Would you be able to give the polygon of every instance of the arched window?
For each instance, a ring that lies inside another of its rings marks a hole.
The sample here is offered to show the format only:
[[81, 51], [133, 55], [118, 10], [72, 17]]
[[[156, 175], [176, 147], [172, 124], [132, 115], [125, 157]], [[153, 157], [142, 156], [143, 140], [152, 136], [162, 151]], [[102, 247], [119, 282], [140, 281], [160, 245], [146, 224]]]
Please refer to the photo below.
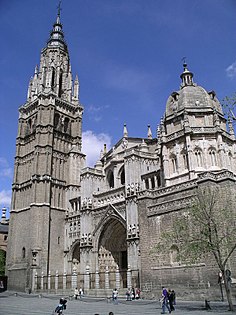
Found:
[[209, 150], [210, 162], [212, 166], [216, 166], [216, 153], [214, 149], [211, 149]]
[[113, 171], [110, 170], [108, 173], [108, 174], [107, 178], [108, 182], [110, 188], [114, 188], [114, 176]]
[[53, 91], [55, 84], [55, 69], [53, 66], [51, 70], [52, 71], [51, 80], [51, 87]]
[[60, 120], [60, 116], [57, 112], [54, 117], [54, 128], [57, 128]]
[[22, 259], [26, 259], [25, 258], [26, 251], [24, 246], [22, 249]]
[[154, 177], [151, 177], [151, 186], [153, 190], [155, 187], [155, 181]]
[[161, 185], [161, 180], [160, 175], [157, 175], [156, 178], [158, 187], [162, 186]]
[[170, 264], [173, 265], [179, 265], [179, 249], [177, 245], [172, 245], [170, 249]]
[[61, 97], [63, 92], [62, 87], [62, 71], [60, 71], [59, 83], [59, 87], [58, 96]]
[[31, 132], [32, 125], [32, 121], [30, 118], [27, 122], [26, 129], [26, 135], [29, 135]]
[[64, 121], [64, 132], [68, 133], [69, 131], [69, 118], [66, 117]]
[[197, 167], [202, 167], [202, 153], [200, 149], [196, 149], [198, 150], [195, 150], [195, 154], [196, 162]]
[[188, 169], [188, 161], [187, 154], [186, 150], [183, 150], [181, 153], [183, 163], [183, 167], [185, 170]]
[[37, 122], [37, 114], [33, 117], [32, 126], [32, 131], [35, 131]]
[[79, 243], [77, 243], [74, 248], [73, 250], [72, 257], [73, 262], [78, 263], [80, 262], [80, 248]]
[[176, 173], [178, 169], [177, 159], [176, 155], [172, 154], [171, 157], [171, 161], [172, 173]]
[[232, 158], [233, 160], [232, 154], [230, 151], [228, 154], [229, 168], [232, 169]]
[[120, 173], [120, 181], [121, 185], [124, 185], [125, 183], [125, 173], [124, 166], [122, 166]]
[[28, 121], [28, 131], [31, 132], [32, 124], [32, 120], [30, 118]]

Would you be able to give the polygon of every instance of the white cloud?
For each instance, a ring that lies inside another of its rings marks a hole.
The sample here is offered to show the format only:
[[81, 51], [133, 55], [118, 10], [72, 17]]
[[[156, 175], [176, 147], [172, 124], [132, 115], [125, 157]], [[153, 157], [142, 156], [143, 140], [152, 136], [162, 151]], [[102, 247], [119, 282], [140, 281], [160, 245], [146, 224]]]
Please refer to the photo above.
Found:
[[111, 145], [111, 137], [107, 134], [103, 133], [97, 134], [94, 133], [90, 130], [86, 130], [88, 131], [83, 132], [82, 137], [83, 140], [82, 145], [82, 152], [86, 154], [87, 158], [86, 157], [87, 162], [87, 166], [89, 166], [93, 167], [97, 161], [99, 159], [101, 150], [103, 150], [104, 146], [104, 144], [106, 144], [108, 151]]
[[9, 166], [8, 162], [5, 158], [1, 157], [0, 158], [0, 176], [3, 177], [12, 178], [13, 176], [13, 169], [10, 167]]
[[226, 68], [226, 73], [229, 78], [233, 78], [236, 77], [236, 61], [234, 62], [229, 66]]
[[6, 207], [10, 207], [11, 201], [11, 197], [12, 191], [10, 190], [3, 190], [1, 191], [0, 192], [0, 203], [1, 207], [5, 206]]
[[98, 122], [102, 120], [103, 118], [103, 114], [106, 109], [110, 107], [108, 105], [102, 106], [95, 106], [92, 104], [90, 105], [86, 108], [86, 109], [89, 114], [89, 118], [96, 122]]

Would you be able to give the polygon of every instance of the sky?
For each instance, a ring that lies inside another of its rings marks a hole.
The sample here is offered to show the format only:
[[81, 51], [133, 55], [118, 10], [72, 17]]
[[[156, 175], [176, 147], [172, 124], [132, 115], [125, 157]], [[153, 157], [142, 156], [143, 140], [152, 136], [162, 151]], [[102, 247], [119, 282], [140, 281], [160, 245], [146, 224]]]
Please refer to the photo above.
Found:
[[[153, 137], [156, 137], [156, 129], [164, 113], [167, 99], [172, 92], [180, 89], [180, 75], [183, 70], [183, 58], [186, 57], [188, 69], [194, 73], [193, 81], [208, 91], [214, 90], [220, 102], [225, 96], [232, 96], [236, 91], [236, 0], [62, 0], [61, 20], [66, 41], [68, 45], [73, 75], [78, 74], [80, 82], [80, 100], [84, 108], [83, 121], [83, 152], [87, 154], [87, 165], [93, 167], [105, 142], [109, 148], [122, 138], [124, 122], [126, 123], [129, 137], [147, 138], [147, 125], [151, 126]], [[33, 74], [35, 66], [39, 64], [41, 49], [45, 47], [57, 15], [58, 0], [0, 0], [0, 26], [1, 34], [0, 67], [0, 210], [5, 206], [9, 211], [14, 166], [15, 148], [19, 115], [18, 108], [26, 102], [27, 89], [30, 78]]]

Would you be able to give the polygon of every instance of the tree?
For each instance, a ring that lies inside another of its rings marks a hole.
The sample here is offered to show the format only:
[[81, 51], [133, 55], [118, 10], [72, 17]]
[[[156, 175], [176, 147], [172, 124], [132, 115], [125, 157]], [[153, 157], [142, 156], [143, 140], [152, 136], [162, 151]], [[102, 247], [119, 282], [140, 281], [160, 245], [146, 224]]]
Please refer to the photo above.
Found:
[[0, 273], [1, 277], [3, 275], [5, 275], [5, 253], [4, 251], [0, 249]]
[[224, 97], [224, 98], [221, 103], [223, 110], [225, 116], [229, 119], [229, 118], [235, 120], [236, 120], [236, 115], [235, 111], [236, 103], [236, 94], [235, 92], [232, 96], [228, 96]]
[[160, 243], [157, 249], [163, 248], [163, 241], [171, 239], [175, 239], [179, 249], [178, 257], [181, 262], [195, 263], [205, 258], [210, 253], [214, 258], [222, 275], [230, 312], [233, 311], [233, 306], [230, 285], [230, 276], [227, 270], [227, 264], [236, 247], [236, 223], [234, 210], [235, 206], [234, 200], [235, 196], [230, 190], [230, 186], [224, 187], [209, 186], [202, 188], [198, 188], [196, 192], [196, 197], [194, 203], [188, 208], [183, 211], [181, 215], [176, 219], [171, 232], [162, 233]]

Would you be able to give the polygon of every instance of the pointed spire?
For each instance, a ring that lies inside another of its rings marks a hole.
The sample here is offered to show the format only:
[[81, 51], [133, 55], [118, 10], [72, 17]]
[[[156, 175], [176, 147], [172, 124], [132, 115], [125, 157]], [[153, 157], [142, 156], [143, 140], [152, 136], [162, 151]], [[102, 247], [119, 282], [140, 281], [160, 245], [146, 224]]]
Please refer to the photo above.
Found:
[[75, 100], [75, 101], [79, 99], [79, 84], [78, 75], [76, 75], [74, 83], [73, 92], [73, 100]]
[[53, 28], [51, 32], [50, 37], [47, 43], [47, 47], [60, 47], [67, 51], [67, 45], [64, 39], [64, 34], [62, 29], [62, 25], [60, 20], [61, 6], [61, 1], [59, 1], [57, 18], [55, 24], [54, 22]]
[[34, 75], [37, 76], [38, 74], [38, 65], [36, 65], [35, 68]]
[[148, 126], [148, 134], [147, 135], [148, 139], [152, 139], [152, 132], [149, 124]]
[[234, 135], [234, 130], [232, 120], [229, 116], [228, 121], [229, 131], [230, 135]]
[[162, 138], [165, 134], [164, 120], [162, 116], [160, 123], [160, 138]]
[[185, 57], [184, 59], [183, 57], [184, 61], [183, 65], [184, 69], [181, 75], [180, 76], [181, 80], [182, 78], [182, 82], [181, 86], [182, 88], [186, 86], [193, 85], [193, 80], [192, 82], [193, 75], [194, 74], [187, 69], [187, 64], [185, 60]]
[[57, 9], [58, 7], [58, 15], [57, 15], [60, 20], [61, 9], [62, 11], [61, 6], [61, 0], [59, 0], [59, 3]]
[[157, 126], [156, 135], [158, 139], [160, 136], [160, 125]]
[[128, 131], [126, 125], [127, 124], [124, 124], [123, 133], [123, 137], [126, 138], [128, 137]]
[[142, 151], [144, 152], [148, 152], [148, 148], [147, 144], [143, 138], [142, 141], [141, 146], [140, 146]]
[[69, 101], [73, 100], [73, 96], [72, 91], [73, 82], [72, 77], [71, 67], [69, 64], [69, 71], [67, 75], [67, 85], [66, 83], [67, 89], [67, 100]]
[[34, 73], [33, 79], [32, 77], [30, 92], [30, 96], [34, 98], [32, 99], [36, 98], [38, 91], [38, 67], [36, 64], [35, 68]]
[[106, 154], [107, 152], [107, 148], [105, 143], [104, 146], [103, 153]]
[[32, 88], [33, 77], [31, 77], [29, 83], [27, 95], [27, 100], [30, 101], [31, 100]]

